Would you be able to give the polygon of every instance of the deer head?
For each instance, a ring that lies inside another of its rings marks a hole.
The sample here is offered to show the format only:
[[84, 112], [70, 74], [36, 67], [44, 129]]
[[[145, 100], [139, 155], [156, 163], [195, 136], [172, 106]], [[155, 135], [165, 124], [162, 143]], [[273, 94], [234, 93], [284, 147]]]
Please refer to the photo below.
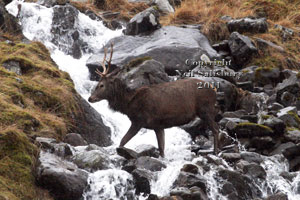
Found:
[[[108, 73], [109, 69], [110, 69], [113, 52], [113, 44], [111, 44], [110, 56], [109, 60], [106, 60], [107, 52], [107, 48], [104, 48], [104, 57], [102, 62], [101, 65], [103, 69], [103, 72], [100, 72], [97, 68], [95, 72], [101, 77], [101, 78], [99, 82], [89, 98], [88, 101], [92, 103], [100, 101], [104, 99], [107, 99], [108, 94], [109, 96], [110, 89], [109, 89], [111, 84], [113, 81], [113, 79], [111, 79]], [[106, 62], [107, 64], [108, 67], [106, 67]]]

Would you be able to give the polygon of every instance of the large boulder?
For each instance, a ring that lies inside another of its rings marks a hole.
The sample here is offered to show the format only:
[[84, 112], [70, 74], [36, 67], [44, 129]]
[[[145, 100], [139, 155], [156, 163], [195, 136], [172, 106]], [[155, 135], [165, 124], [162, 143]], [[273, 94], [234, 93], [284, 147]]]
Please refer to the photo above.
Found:
[[37, 167], [35, 171], [36, 176], [38, 185], [39, 185], [49, 190], [52, 194], [57, 200], [78, 200], [82, 198], [83, 191], [87, 185], [87, 181], [88, 175], [85, 171], [78, 169], [76, 165], [72, 163], [65, 161], [54, 155], [49, 153], [46, 153], [42, 151], [39, 157]]
[[244, 109], [245, 110], [249, 113], [255, 114], [259, 112], [260, 111], [265, 110], [267, 106], [266, 103], [269, 97], [266, 93], [260, 92], [262, 93], [254, 93], [250, 92], [246, 91], [248, 92], [243, 92], [243, 96], [242, 94], [239, 100], [239, 105], [238, 105], [240, 109]]
[[282, 98], [282, 97], [285, 92], [289, 92], [289, 93], [294, 95], [295, 96], [295, 100], [300, 97], [300, 76], [298, 76], [295, 74], [290, 74], [288, 78], [286, 79], [281, 83], [277, 84], [276, 88], [275, 89], [277, 95], [276, 100], [279, 103], [284, 104], [284, 98]]
[[249, 63], [252, 57], [256, 54], [257, 54], [257, 49], [254, 44], [250, 39], [249, 37], [242, 35], [237, 32], [233, 32], [230, 36], [228, 41], [229, 47], [235, 63], [237, 65], [237, 69], [239, 69]]
[[124, 29], [124, 34], [127, 35], [131, 35], [148, 34], [152, 32], [160, 27], [159, 18], [159, 14], [157, 10], [152, 7], [149, 8], [139, 13], [132, 18], [127, 25], [125, 31]]
[[266, 19], [267, 18], [252, 19], [247, 17], [245, 18], [237, 19], [233, 19], [226, 23], [229, 31], [232, 32], [237, 31], [235, 32], [243, 33], [247, 32], [254, 33], [264, 33], [268, 31], [268, 25]]
[[[192, 59], [195, 55], [200, 53], [208, 55], [211, 58], [218, 57], [217, 53], [211, 46], [207, 38], [196, 29], [182, 28], [171, 26], [167, 26], [154, 31], [150, 36], [132, 36], [124, 35], [111, 39], [105, 47], [109, 47], [112, 42], [114, 45], [114, 53], [112, 61], [112, 65], [115, 65], [121, 67], [127, 64], [131, 60], [135, 58], [149, 56], [155, 60], [161, 62], [165, 67], [166, 72], [170, 75], [176, 75], [176, 70], [186, 71], [191, 69], [195, 66], [189, 66], [185, 65], [186, 59]], [[99, 53], [90, 57], [87, 62], [87, 66], [93, 70], [89, 71], [94, 71], [98, 67], [100, 68], [104, 53], [104, 49], [102, 48]]]
[[68, 134], [67, 134], [64, 140], [64, 142], [69, 144], [75, 147], [78, 146], [83, 146], [87, 145], [87, 142], [83, 139], [81, 135], [76, 133], [70, 133]]
[[135, 59], [133, 60], [121, 70], [118, 74], [119, 77], [123, 80], [124, 80], [128, 88], [135, 89], [144, 86], [148, 85], [161, 83], [170, 81], [170, 79], [166, 73], [165, 72], [165, 67], [159, 62], [148, 57], [143, 57], [145, 58]]
[[71, 160], [80, 168], [93, 172], [99, 170], [109, 169], [110, 161], [109, 157], [108, 156], [104, 151], [100, 150], [93, 150], [89, 151], [84, 151], [76, 153], [75, 154], [75, 155], [71, 157]]
[[233, 195], [235, 199], [244, 200], [252, 199], [255, 195], [251, 189], [251, 179], [246, 176], [241, 174], [238, 172], [232, 171], [225, 169], [221, 169], [218, 171], [218, 175], [223, 178], [226, 182], [223, 186], [223, 187], [221, 192], [225, 195]]
[[156, 5], [159, 10], [160, 11], [167, 14], [168, 13], [174, 13], [174, 9], [170, 4], [168, 0], [154, 0], [155, 5]]
[[90, 106], [88, 102], [80, 96], [78, 95], [77, 94], [76, 99], [77, 99], [78, 111], [74, 117], [74, 121], [75, 125], [72, 129], [71, 131], [74, 132], [79, 133], [88, 144], [95, 144], [101, 146], [108, 146], [112, 143], [111, 140], [110, 135], [111, 137], [111, 132], [109, 128], [105, 125], [104, 124], [101, 116], [94, 108]]

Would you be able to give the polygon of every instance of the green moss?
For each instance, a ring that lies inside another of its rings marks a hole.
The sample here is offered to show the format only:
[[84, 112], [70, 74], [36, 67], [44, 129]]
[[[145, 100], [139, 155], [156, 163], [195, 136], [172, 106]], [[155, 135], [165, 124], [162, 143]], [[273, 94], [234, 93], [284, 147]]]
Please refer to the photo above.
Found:
[[48, 89], [37, 86], [25, 84], [21, 84], [20, 88], [25, 95], [27, 95], [27, 97], [33, 100], [35, 104], [45, 110], [47, 110], [51, 108], [55, 108], [60, 106], [58, 105], [61, 104], [60, 99], [55, 96], [47, 93], [46, 90]]
[[269, 132], [273, 132], [273, 131], [270, 127], [263, 125], [255, 123], [247, 122], [242, 122], [244, 123], [240, 123], [235, 127], [250, 127], [248, 126], [253, 127], [258, 127], [262, 129], [264, 129]]
[[293, 127], [288, 127], [290, 126], [286, 127], [286, 131], [300, 131], [300, 129]]
[[289, 111], [288, 114], [294, 117], [294, 118], [297, 122], [300, 128], [300, 118], [295, 112]]
[[34, 177], [31, 172], [34, 161], [33, 161], [38, 152], [36, 147], [30, 142], [26, 135], [19, 131], [15, 130], [8, 130], [0, 134], [0, 190], [1, 195], [5, 196], [9, 196], [14, 198], [27, 200], [34, 199], [35, 192], [34, 185]]
[[148, 56], [144, 56], [146, 57], [142, 57], [131, 60], [125, 67], [125, 70], [126, 68], [128, 72], [130, 69], [135, 67], [141, 64], [145, 61], [147, 60], [151, 60], [152, 58]]
[[271, 115], [262, 115], [262, 117], [261, 115], [262, 119], [266, 120], [272, 117]]
[[14, 61], [18, 62], [20, 65], [20, 67], [22, 71], [22, 73], [27, 73], [31, 70], [33, 70], [38, 67], [28, 58], [24, 56], [9, 56], [2, 60], [2, 64], [7, 62]]

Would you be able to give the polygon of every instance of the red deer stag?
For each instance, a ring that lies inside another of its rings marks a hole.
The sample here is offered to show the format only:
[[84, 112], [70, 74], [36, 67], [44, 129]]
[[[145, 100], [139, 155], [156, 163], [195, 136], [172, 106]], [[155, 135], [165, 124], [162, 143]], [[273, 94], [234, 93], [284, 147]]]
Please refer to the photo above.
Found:
[[[203, 81], [192, 78], [140, 87], [137, 89], [131, 89], [127, 87], [123, 80], [118, 77], [116, 73], [108, 73], [113, 53], [113, 45], [111, 45], [110, 57], [108, 61], [106, 59], [107, 49], [104, 49], [104, 58], [101, 64], [103, 68], [103, 73], [96, 69], [96, 73], [101, 76], [101, 79], [89, 98], [88, 101], [92, 103], [105, 99], [109, 101], [109, 106], [114, 110], [126, 114], [132, 122], [131, 127], [121, 141], [120, 147], [122, 147], [137, 134], [141, 128], [153, 129], [156, 134], [160, 155], [164, 158], [165, 138], [164, 129], [172, 127], [186, 124], [193, 120], [197, 116], [206, 122], [214, 135], [214, 153], [218, 154], [218, 125], [214, 120], [216, 113], [215, 107], [216, 99], [216, 94], [215, 90], [210, 88], [202, 89], [198, 89], [198, 83]], [[106, 69], [106, 63], [107, 62], [108, 66]]]

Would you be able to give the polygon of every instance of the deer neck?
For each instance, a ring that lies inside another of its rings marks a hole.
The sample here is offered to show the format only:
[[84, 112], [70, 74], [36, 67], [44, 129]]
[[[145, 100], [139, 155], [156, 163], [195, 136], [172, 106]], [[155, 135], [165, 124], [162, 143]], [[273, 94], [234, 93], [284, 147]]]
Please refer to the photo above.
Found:
[[128, 114], [129, 104], [135, 95], [136, 91], [136, 90], [128, 88], [124, 83], [120, 83], [122, 84], [117, 84], [114, 89], [114, 91], [108, 100], [109, 104], [109, 105], [113, 110], [118, 111], [122, 113], [127, 115]]

